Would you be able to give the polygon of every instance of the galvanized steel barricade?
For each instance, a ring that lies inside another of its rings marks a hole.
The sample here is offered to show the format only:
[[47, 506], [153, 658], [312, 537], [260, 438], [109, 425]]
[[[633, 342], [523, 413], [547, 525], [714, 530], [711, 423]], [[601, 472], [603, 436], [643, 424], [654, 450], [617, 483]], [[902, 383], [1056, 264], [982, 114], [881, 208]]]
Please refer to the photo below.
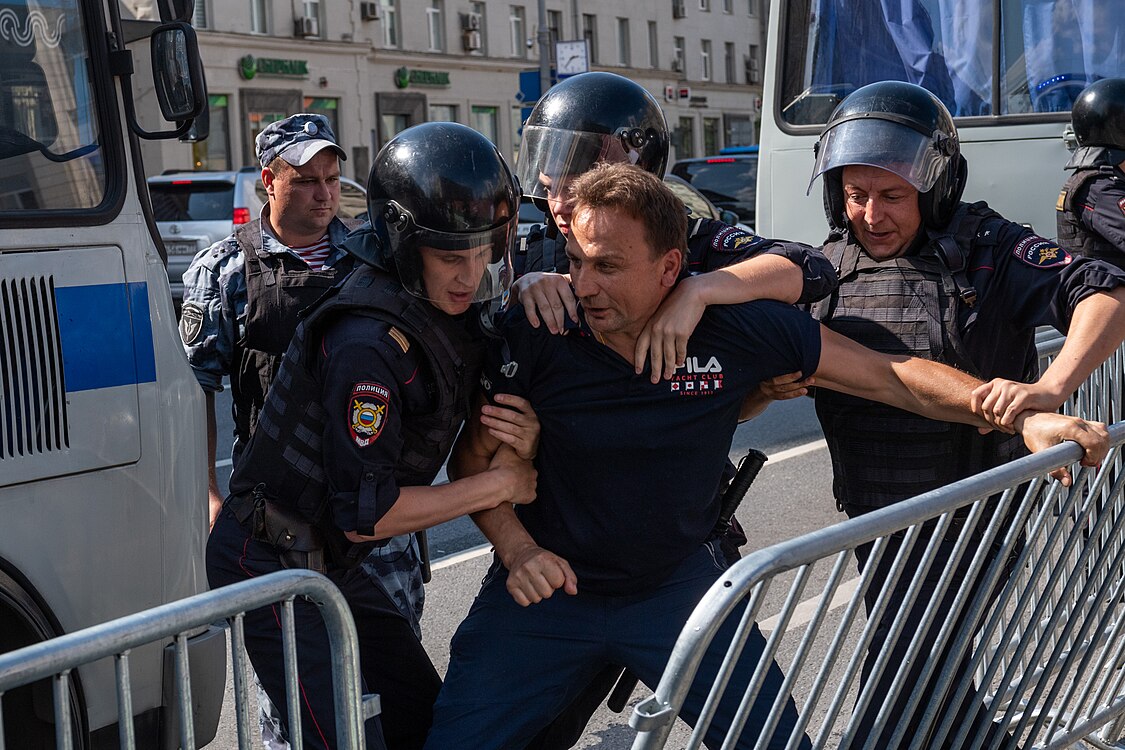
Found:
[[[245, 612], [280, 602], [289, 715], [295, 717], [291, 742], [294, 750], [301, 749], [296, 664], [296, 647], [292, 601], [303, 596], [319, 606], [328, 634], [332, 656], [337, 734], [341, 750], [362, 750], [364, 710], [371, 717], [379, 712], [377, 696], [361, 697], [357, 633], [347, 604], [336, 585], [322, 575], [304, 570], [290, 570], [266, 575], [124, 617], [8, 653], [0, 655], [0, 693], [52, 676], [57, 748], [69, 750], [73, 745], [68, 693], [70, 674], [75, 668], [106, 657], [115, 658], [120, 748], [135, 748], [128, 652], [142, 645], [175, 637], [176, 707], [179, 719], [181, 748], [196, 749], [186, 640], [188, 632], [227, 618], [230, 625], [239, 749], [251, 748], [249, 700], [257, 694], [244, 678], [248, 668], [242, 621]], [[4, 735], [0, 732], [0, 750], [4, 750]], [[5, 724], [0, 711], [0, 730]]]
[[[1078, 461], [1082, 449], [1070, 442], [884, 509], [749, 554], [714, 583], [684, 627], [655, 694], [638, 704], [629, 722], [639, 731], [633, 750], [663, 747], [704, 652], [729, 614], [740, 618], [737, 636], [721, 646], [727, 655], [687, 747], [698, 748], [733, 664], [739, 657], [755, 659], [758, 665], [723, 748], [732, 746], [760, 689], [766, 663], [775, 658], [786, 676], [781, 695], [792, 694], [801, 718], [785, 746], [796, 749], [807, 733], [815, 748], [853, 747], [860, 712], [878, 711], [877, 725], [897, 731], [889, 747], [995, 749], [1004, 737], [986, 743], [955, 710], [941, 714], [936, 701], [923, 702], [924, 682], [932, 680], [956, 707], [973, 688], [973, 672], [984, 693], [987, 718], [1010, 730], [1025, 748], [1068, 748], [1083, 738], [1094, 747], [1125, 747], [1125, 524], [1121, 446], [1125, 441], [1125, 422], [1111, 427], [1112, 451], [1098, 470], [1082, 469], [1069, 489], [1044, 477], [1051, 469]], [[885, 674], [896, 679], [887, 695], [859, 689], [859, 675], [874, 629], [864, 616], [864, 593], [877, 594], [871, 618], [893, 617], [888, 643], [911, 644], [902, 664], [880, 658], [868, 686]], [[872, 585], [872, 576], [892, 537], [901, 551], [890, 559], [890, 585]], [[741, 653], [751, 626], [758, 619], [768, 638], [762, 655]], [[886, 590], [899, 578], [910, 583], [905, 602], [898, 609], [887, 609]], [[920, 582], [930, 568], [942, 578], [928, 600], [919, 596]], [[857, 576], [853, 550], [874, 541], [869, 565]], [[910, 607], [924, 607], [925, 617], [912, 632], [903, 627]], [[922, 679], [906, 685], [906, 664], [923, 664]], [[906, 714], [890, 715], [900, 696], [910, 696]], [[902, 715], [918, 716], [921, 724], [908, 734]], [[964, 678], [952, 673], [963, 659], [971, 660]], [[938, 627], [936, 638], [912, 638], [916, 633]], [[876, 731], [866, 746], [875, 747]]]

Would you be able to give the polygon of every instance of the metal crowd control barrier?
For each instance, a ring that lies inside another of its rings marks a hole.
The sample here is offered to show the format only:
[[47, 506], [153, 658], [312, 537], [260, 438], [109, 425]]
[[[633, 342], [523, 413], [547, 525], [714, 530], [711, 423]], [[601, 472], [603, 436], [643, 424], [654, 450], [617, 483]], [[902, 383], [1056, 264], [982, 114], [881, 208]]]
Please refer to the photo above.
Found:
[[[1125, 345], [1122, 345], [1095, 370], [1079, 389], [1063, 406], [1063, 412], [1110, 424], [1125, 420], [1122, 408], [1123, 386], [1125, 382]], [[1036, 337], [1040, 372], [1044, 371], [1060, 350], [1065, 340], [1063, 335], [1050, 328], [1038, 333]]]
[[[895, 732], [889, 748], [998, 748], [1004, 733], [984, 739], [987, 730], [923, 697], [926, 681], [958, 707], [977, 683], [981, 688], [986, 722], [995, 722], [1015, 736], [1022, 748], [1065, 748], [1082, 740], [1098, 748], [1125, 748], [1125, 521], [1121, 446], [1125, 441], [1125, 422], [1110, 427], [1113, 448], [1099, 469], [1081, 469], [1070, 489], [1044, 477], [1050, 470], [1079, 460], [1081, 448], [1070, 442], [878, 511], [749, 554], [717, 580], [686, 623], [655, 693], [636, 706], [630, 723], [640, 732], [632, 748], [662, 748], [705, 652], [728, 615], [741, 619], [732, 642], [714, 644], [727, 654], [687, 747], [698, 748], [737, 659], [753, 659], [758, 665], [739, 706], [723, 748], [732, 747], [761, 688], [766, 664], [775, 659], [786, 676], [780, 694], [792, 694], [801, 717], [789, 738], [773, 737], [777, 747], [798, 748], [807, 734], [815, 748], [875, 747], [879, 734], [854, 744], [860, 712], [877, 711], [876, 725]], [[865, 594], [878, 595], [870, 620], [893, 617], [887, 643], [909, 644], [906, 659], [893, 664], [884, 656], [877, 661], [866, 691], [860, 688], [860, 670], [875, 629], [863, 615]], [[742, 653], [751, 626], [771, 610], [779, 613], [760, 622], [767, 641], [762, 654]], [[886, 590], [898, 580], [910, 583], [905, 600], [899, 608], [887, 608]], [[874, 542], [867, 567], [857, 576], [853, 551]], [[941, 577], [936, 589], [922, 597], [920, 582], [930, 569]], [[904, 627], [908, 609], [925, 608], [920, 626]], [[891, 565], [886, 585], [871, 582], [879, 563]], [[874, 683], [894, 675], [888, 694], [875, 694]], [[920, 680], [906, 682], [910, 665], [924, 665]], [[892, 538], [901, 551], [881, 560]], [[909, 733], [903, 715], [920, 719]], [[954, 673], [968, 660], [964, 676]], [[905, 695], [908, 714], [899, 713]]]
[[[68, 696], [70, 673], [78, 667], [109, 656], [115, 659], [120, 748], [135, 748], [128, 652], [138, 647], [174, 636], [176, 683], [175, 696], [180, 732], [180, 748], [196, 749], [186, 639], [189, 632], [226, 618], [230, 625], [239, 749], [251, 748], [249, 701], [256, 693], [244, 678], [248, 667], [243, 630], [243, 613], [280, 602], [289, 715], [294, 718], [292, 748], [301, 749], [293, 609], [293, 600], [301, 595], [319, 606], [328, 634], [332, 655], [338, 747], [344, 750], [363, 750], [363, 720], [380, 712], [377, 695], [361, 699], [357, 634], [347, 603], [335, 584], [319, 574], [303, 570], [290, 570], [270, 574], [140, 612], [8, 653], [0, 655], [0, 693], [49, 677], [53, 679], [56, 748], [68, 750], [74, 746]], [[3, 715], [0, 711], [0, 750], [5, 750]]]

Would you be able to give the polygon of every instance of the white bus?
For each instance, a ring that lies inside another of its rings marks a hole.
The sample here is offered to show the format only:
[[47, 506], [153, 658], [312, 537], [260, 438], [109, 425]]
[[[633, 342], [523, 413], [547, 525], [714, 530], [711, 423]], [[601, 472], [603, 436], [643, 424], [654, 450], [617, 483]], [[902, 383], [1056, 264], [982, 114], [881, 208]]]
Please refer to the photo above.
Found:
[[827, 118], [844, 96], [859, 87], [879, 80], [901, 80], [921, 85], [936, 94], [954, 114], [970, 172], [964, 200], [984, 200], [1008, 219], [1030, 225], [1043, 236], [1055, 236], [1054, 206], [1066, 174], [1070, 104], [1087, 84], [1101, 78], [1125, 76], [1125, 3], [1120, 0], [772, 0], [766, 58], [755, 226], [762, 235], [821, 244], [827, 233], [820, 181], [806, 197], [814, 160], [812, 148]]
[[[205, 438], [201, 392], [188, 367], [179, 340], [167, 278], [148, 201], [138, 138], [180, 136], [205, 112], [206, 93], [193, 30], [185, 23], [165, 25], [121, 18], [117, 0], [0, 0], [0, 653], [199, 592], [207, 586], [202, 560], [207, 529]], [[175, 717], [163, 705], [173, 673], [167, 651], [159, 643], [131, 655], [136, 736], [140, 747], [175, 748]], [[112, 662], [81, 668], [70, 692], [80, 749], [116, 743], [117, 721]], [[198, 738], [213, 737], [225, 679], [224, 639], [209, 629], [192, 638], [190, 652]], [[39, 684], [3, 695], [7, 748], [55, 747], [49, 684]], [[131, 39], [143, 50], [151, 38], [152, 78], [143, 88], [157, 84], [148, 121], [176, 122], [161, 133], [148, 133], [137, 123], [133, 100]], [[161, 0], [161, 19], [189, 18], [191, 0]], [[133, 9], [157, 4], [134, 1]]]

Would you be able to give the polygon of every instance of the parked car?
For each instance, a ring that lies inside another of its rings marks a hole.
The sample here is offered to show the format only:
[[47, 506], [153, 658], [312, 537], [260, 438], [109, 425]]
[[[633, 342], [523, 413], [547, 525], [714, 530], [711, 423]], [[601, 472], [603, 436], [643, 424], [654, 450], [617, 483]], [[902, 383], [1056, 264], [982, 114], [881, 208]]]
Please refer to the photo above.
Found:
[[518, 237], [523, 237], [527, 235], [533, 225], [545, 223], [545, 213], [534, 204], [527, 199], [523, 199], [520, 204], [517, 231]]
[[664, 176], [664, 182], [672, 191], [691, 211], [693, 215], [716, 220], [753, 232], [751, 227], [739, 221], [739, 216], [731, 210], [722, 210], [710, 201], [698, 190], [685, 180], [672, 174]]
[[680, 159], [672, 165], [671, 173], [690, 183], [719, 208], [734, 211], [743, 223], [749, 226], [754, 226], [758, 159], [757, 147], [736, 147], [723, 150], [729, 152], [700, 158]]
[[[247, 167], [236, 171], [175, 171], [152, 177], [147, 180], [157, 227], [166, 250], [169, 281], [174, 299], [182, 298], [182, 275], [198, 252], [230, 234], [236, 226], [257, 219], [267, 199], [259, 168]], [[340, 216], [353, 219], [366, 211], [366, 194], [362, 186], [347, 178], [341, 178]]]

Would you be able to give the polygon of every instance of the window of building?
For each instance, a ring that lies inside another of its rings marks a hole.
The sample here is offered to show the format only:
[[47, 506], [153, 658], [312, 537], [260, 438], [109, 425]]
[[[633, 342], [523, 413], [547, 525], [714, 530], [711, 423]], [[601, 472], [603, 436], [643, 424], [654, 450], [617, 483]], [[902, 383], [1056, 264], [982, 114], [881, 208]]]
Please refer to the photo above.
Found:
[[268, 34], [268, 26], [266, 0], [250, 0], [251, 22], [251, 32], [259, 34]]
[[429, 104], [429, 120], [432, 122], [457, 122], [458, 112], [458, 106], [454, 104]]
[[659, 68], [659, 41], [658, 30], [656, 21], [648, 21], [648, 35], [649, 59], [650, 67], [655, 68]]
[[617, 18], [617, 25], [618, 47], [618, 63], [623, 66], [629, 66], [631, 62], [630, 35], [629, 19], [625, 18]]
[[194, 168], [200, 170], [229, 170], [232, 166], [230, 152], [229, 97], [222, 94], [208, 94], [209, 114], [209, 135], [205, 140], [192, 143], [192, 155]]
[[679, 125], [676, 132], [677, 137], [676, 142], [676, 155], [677, 159], [694, 157], [694, 118], [690, 117], [679, 117]]
[[748, 14], [753, 17], [758, 15], [758, 0], [748, 0]]
[[672, 69], [677, 72], [686, 75], [685, 64], [685, 56], [684, 37], [676, 36], [673, 42], [673, 52]]
[[496, 145], [498, 137], [498, 107], [494, 106], [481, 106], [473, 105], [471, 108], [471, 119], [470, 126], [485, 136]]
[[761, 83], [759, 49], [759, 45], [749, 45], [749, 52], [746, 63], [746, 83], [751, 84]]
[[429, 51], [441, 52], [445, 50], [444, 28], [443, 0], [431, 0], [431, 6], [426, 9], [427, 17]]
[[193, 26], [197, 28], [209, 28], [209, 19], [206, 0], [194, 0], [194, 7], [192, 19]]
[[485, 2], [471, 2], [469, 5], [471, 13], [475, 14], [480, 20], [479, 27], [476, 31], [480, 46], [476, 49], [470, 49], [471, 53], [477, 55], [483, 55], [487, 54], [487, 47], [485, 6]]
[[733, 14], [733, 0], [723, 0], [723, 12], [727, 14]]
[[728, 42], [724, 44], [724, 56], [725, 82], [729, 84], [733, 84], [737, 82], [736, 76], [735, 61], [736, 56], [734, 43]]
[[712, 60], [712, 45], [710, 40], [701, 40], [701, 49], [700, 53], [701, 67], [701, 80], [709, 82], [712, 78], [712, 72], [711, 68]]
[[717, 154], [721, 147], [720, 138], [720, 132], [721, 122], [719, 118], [714, 118], [704, 117], [702, 131], [703, 141], [703, 155]]
[[555, 44], [562, 38], [561, 34], [563, 21], [562, 18], [562, 12], [552, 10], [547, 13], [548, 20], [549, 40], [549, 55], [551, 60], [555, 61]]
[[592, 65], [599, 62], [597, 42], [596, 17], [594, 14], [582, 14], [582, 21], [583, 37], [586, 42], [588, 58], [588, 63]]
[[303, 18], [312, 19], [312, 36], [320, 36], [322, 29], [320, 15], [320, 0], [302, 0]]
[[396, 0], [380, 0], [381, 4], [381, 18], [383, 45], [386, 48], [393, 48], [398, 46], [397, 35], [397, 13]]
[[711, 4], [710, 0], [699, 0], [699, 10], [706, 12], [710, 12], [711, 8]]
[[527, 51], [525, 29], [525, 8], [521, 6], [510, 6], [510, 12], [509, 19], [512, 54], [513, 57], [526, 57]]

